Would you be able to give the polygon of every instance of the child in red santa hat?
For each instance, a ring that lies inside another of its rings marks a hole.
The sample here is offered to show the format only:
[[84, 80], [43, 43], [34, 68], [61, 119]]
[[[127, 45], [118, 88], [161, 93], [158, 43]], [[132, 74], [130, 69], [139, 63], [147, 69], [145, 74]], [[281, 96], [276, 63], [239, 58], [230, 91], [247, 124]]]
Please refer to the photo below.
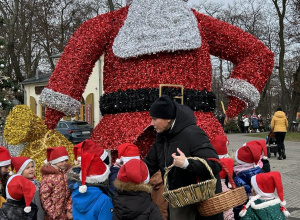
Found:
[[[255, 175], [263, 172], [262, 168], [259, 166], [259, 162], [262, 157], [264, 159], [262, 160], [267, 160], [267, 152], [266, 145], [264, 140], [259, 140], [261, 141], [251, 141], [246, 143], [235, 152], [235, 159], [237, 163], [238, 164], [234, 166], [234, 173], [236, 176], [234, 177], [234, 181], [237, 187], [239, 187], [244, 186], [247, 194], [248, 196], [250, 195], [252, 191], [251, 182], [251, 177]], [[233, 209], [234, 211], [235, 217], [237, 217], [242, 207], [243, 206], [238, 206]]]
[[[254, 190], [257, 195], [250, 197], [248, 202], [240, 212], [241, 219], [243, 220], [266, 219], [270, 220], [274, 219], [279, 220], [284, 220], [291, 215], [290, 214], [285, 207], [286, 203], [283, 198], [283, 189], [280, 172], [274, 171], [273, 172], [258, 174], [251, 178], [251, 183]], [[276, 188], [278, 197], [274, 194]]]
[[119, 171], [117, 178], [114, 182], [116, 189], [114, 198], [113, 203], [114, 207], [113, 218], [114, 220], [121, 219], [140, 219], [159, 220], [163, 219], [161, 215], [160, 211], [156, 204], [151, 201], [151, 194], [152, 188], [149, 182], [150, 177], [148, 169], [145, 163], [138, 159], [131, 159], [122, 166]]
[[[81, 176], [80, 178], [82, 166], [81, 164], [82, 158], [82, 154], [83, 152], [93, 154], [106, 164], [108, 166], [110, 162], [108, 154], [106, 150], [99, 146], [96, 142], [86, 139], [86, 140], [74, 146], [73, 150], [74, 152], [75, 159], [74, 163], [77, 164], [71, 168], [67, 173], [68, 184], [68, 188], [72, 190], [74, 189], [74, 184], [81, 182]], [[110, 191], [109, 186], [108, 179], [107, 179], [101, 183], [96, 183], [97, 187], [101, 189], [101, 191], [111, 198], [112, 198], [113, 193]]]
[[[216, 136], [211, 142], [212, 145], [216, 151], [218, 155], [220, 160], [228, 170], [230, 175], [233, 176], [234, 159], [230, 158], [229, 159], [230, 155], [228, 153], [227, 145], [230, 143], [225, 135], [220, 135], [222, 136]], [[222, 188], [222, 192], [224, 192], [230, 190], [229, 188], [231, 188], [231, 184], [230, 183], [226, 184], [226, 179], [228, 175], [224, 168], [223, 167], [219, 174], [220, 176]], [[231, 209], [224, 212], [223, 211], [223, 216], [224, 220], [229, 220], [234, 218], [234, 216], [233, 209]]]
[[26, 178], [21, 175], [17, 174], [10, 177], [7, 183], [6, 190], [7, 198], [7, 202], [3, 203], [3, 204], [0, 210], [0, 219], [11, 220], [21, 219], [36, 220], [37, 216], [38, 207], [34, 204], [32, 202], [34, 196], [36, 191], [36, 188], [32, 182]]
[[[6, 187], [7, 181], [10, 176], [8, 172], [8, 170], [11, 164], [11, 156], [9, 152], [5, 147], [1, 146], [0, 149], [0, 170], [1, 168], [0, 177], [0, 196], [2, 196], [5, 200], [6, 198], [6, 193], [5, 189]], [[1, 208], [1, 203], [0, 206]]]
[[45, 212], [43, 208], [41, 203], [39, 190], [40, 188], [40, 182], [36, 179], [35, 178], [35, 164], [33, 160], [27, 157], [24, 157], [20, 156], [18, 157], [12, 157], [11, 162], [11, 171], [15, 171], [17, 175], [21, 175], [32, 182], [35, 186], [36, 187], [36, 191], [34, 197], [32, 201], [38, 208], [38, 214], [37, 212], [38, 219], [44, 219], [45, 215]]
[[139, 150], [137, 146], [131, 143], [125, 143], [118, 146], [118, 157], [114, 165], [110, 167], [109, 186], [112, 192], [114, 193], [115, 189], [116, 189], [113, 183], [115, 179], [116, 179], [121, 166], [125, 164], [132, 159], [140, 159], [140, 154]]
[[61, 220], [72, 219], [72, 208], [71, 193], [69, 189], [68, 189], [66, 172], [72, 167], [68, 162], [69, 158], [67, 150], [63, 145], [59, 147], [51, 147], [47, 148], [47, 161], [45, 161], [45, 165], [41, 167], [42, 182], [41, 180], [40, 195], [42, 204], [46, 212], [46, 217], [49, 219]]
[[110, 197], [106, 195], [103, 191], [103, 184], [107, 181], [109, 174], [109, 167], [101, 159], [97, 154], [93, 153], [89, 153], [85, 151], [85, 147], [83, 144], [81, 151], [81, 163], [80, 180], [74, 184], [73, 184], [71, 189], [72, 193], [72, 203], [73, 219], [76, 220], [87, 219], [92, 220], [96, 220], [100, 219], [105, 220], [111, 220], [112, 218], [113, 206]]

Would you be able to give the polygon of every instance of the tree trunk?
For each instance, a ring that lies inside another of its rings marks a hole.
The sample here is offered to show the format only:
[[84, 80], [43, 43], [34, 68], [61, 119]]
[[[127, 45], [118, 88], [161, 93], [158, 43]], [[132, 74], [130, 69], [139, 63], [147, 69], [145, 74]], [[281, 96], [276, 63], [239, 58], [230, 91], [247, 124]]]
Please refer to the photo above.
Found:
[[288, 129], [290, 131], [292, 126], [292, 122], [296, 119], [296, 115], [299, 109], [300, 103], [300, 61], [297, 69], [294, 75], [294, 88], [292, 96], [292, 105], [290, 109], [288, 121], [289, 124]]

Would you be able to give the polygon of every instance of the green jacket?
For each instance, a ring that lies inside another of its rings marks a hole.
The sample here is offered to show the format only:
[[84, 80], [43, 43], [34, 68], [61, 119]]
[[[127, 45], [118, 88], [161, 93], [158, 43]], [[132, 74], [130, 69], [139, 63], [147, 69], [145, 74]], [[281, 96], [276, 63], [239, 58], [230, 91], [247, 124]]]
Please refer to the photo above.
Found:
[[284, 220], [287, 218], [286, 217], [280, 208], [280, 201], [279, 198], [267, 201], [266, 200], [258, 199], [256, 201], [252, 202], [247, 211], [244, 217], [241, 218], [241, 220]]

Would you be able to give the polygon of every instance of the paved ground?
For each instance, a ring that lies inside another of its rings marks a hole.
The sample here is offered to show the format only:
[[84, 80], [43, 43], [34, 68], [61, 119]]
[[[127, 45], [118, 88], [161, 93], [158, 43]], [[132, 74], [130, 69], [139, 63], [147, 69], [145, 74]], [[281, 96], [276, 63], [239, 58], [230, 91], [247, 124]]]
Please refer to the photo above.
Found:
[[[289, 220], [300, 219], [300, 158], [300, 142], [285, 141], [285, 145], [287, 158], [286, 160], [277, 160], [277, 156], [276, 158], [273, 153], [269, 160], [272, 171], [278, 171], [281, 173], [284, 191], [284, 198], [287, 203], [286, 207], [291, 214]], [[253, 140], [257, 140], [261, 139], [257, 137], [252, 137], [248, 134], [227, 134], [230, 143], [228, 146], [228, 148], [235, 151], [236, 149], [240, 147], [246, 142]]]

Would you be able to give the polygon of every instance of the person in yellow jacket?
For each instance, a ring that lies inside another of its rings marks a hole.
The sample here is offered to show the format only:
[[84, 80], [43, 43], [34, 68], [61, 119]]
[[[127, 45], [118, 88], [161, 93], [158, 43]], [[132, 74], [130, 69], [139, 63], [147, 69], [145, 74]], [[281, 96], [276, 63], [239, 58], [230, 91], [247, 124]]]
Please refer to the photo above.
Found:
[[277, 109], [272, 118], [271, 123], [271, 128], [272, 130], [275, 134], [276, 141], [277, 143], [278, 153], [279, 155], [278, 160], [286, 159], [285, 148], [284, 142], [285, 136], [287, 131], [288, 123], [285, 113], [283, 112], [281, 108], [277, 108]]

